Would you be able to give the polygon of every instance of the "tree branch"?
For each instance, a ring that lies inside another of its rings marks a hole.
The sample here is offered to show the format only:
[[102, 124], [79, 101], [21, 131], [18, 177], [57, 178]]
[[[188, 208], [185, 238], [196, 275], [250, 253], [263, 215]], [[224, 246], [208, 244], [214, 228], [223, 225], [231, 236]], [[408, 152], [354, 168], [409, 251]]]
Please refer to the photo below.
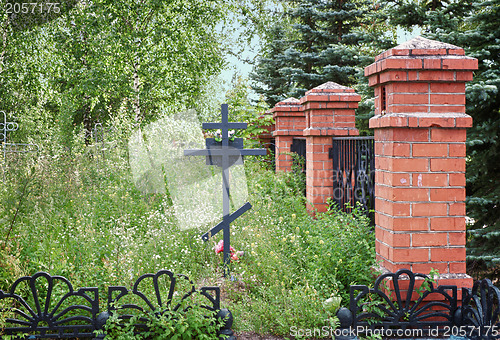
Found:
[[152, 8], [146, 16], [143, 22], [140, 26], [140, 30], [146, 29], [144, 28], [146, 27], [148, 22], [149, 22], [152, 15], [154, 11], [153, 10]]

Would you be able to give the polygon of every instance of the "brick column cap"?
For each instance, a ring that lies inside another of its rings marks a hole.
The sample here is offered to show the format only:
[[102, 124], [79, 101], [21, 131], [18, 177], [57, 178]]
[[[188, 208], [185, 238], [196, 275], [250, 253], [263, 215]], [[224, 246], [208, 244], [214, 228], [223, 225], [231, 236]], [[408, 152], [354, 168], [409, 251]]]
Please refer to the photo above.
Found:
[[355, 102], [357, 107], [357, 103], [361, 100], [361, 96], [355, 93], [354, 89], [329, 81], [314, 88], [306, 92], [304, 97], [300, 98], [300, 102], [304, 107], [304, 109], [308, 109], [310, 105], [307, 105], [307, 103], [314, 102]]
[[278, 119], [280, 117], [298, 117], [292, 119], [297, 122], [302, 121], [305, 125], [305, 114], [302, 109], [302, 107], [299, 100], [293, 97], [291, 97], [279, 102], [270, 110], [273, 114], [273, 118], [276, 120], [275, 131], [271, 132], [273, 136], [302, 136], [302, 131], [303, 127], [301, 125], [300, 130], [297, 130], [297, 126], [288, 128], [285, 126], [281, 126]]
[[304, 131], [304, 136], [352, 136], [359, 135], [359, 131], [354, 127], [355, 117], [355, 110], [358, 106], [361, 96], [355, 93], [354, 89], [329, 81], [306, 92], [305, 96], [301, 98], [300, 102], [303, 110], [306, 114], [308, 126]]
[[278, 116], [303, 116], [305, 115], [301, 108], [301, 105], [299, 100], [293, 97], [291, 97], [279, 102], [269, 111], [273, 114], [273, 118], [276, 118]]
[[369, 120], [369, 127], [372, 128], [398, 127], [415, 128], [427, 128], [431, 127], [452, 128], [468, 128], [472, 127], [472, 118], [470, 115], [463, 113], [390, 113], [383, 115], [376, 115]]
[[[451, 71], [455, 70], [466, 71], [472, 71], [478, 69], [478, 59], [466, 56], [463, 48], [450, 44], [428, 39], [418, 36], [383, 53], [377, 56], [374, 63], [366, 67], [364, 71], [366, 76], [371, 76], [382, 72], [386, 70], [434, 70]], [[466, 81], [466, 79], [462, 80], [458, 79], [455, 81]], [[406, 81], [406, 79], [402, 79], [399, 81]], [[376, 84], [369, 84], [372, 86]]]

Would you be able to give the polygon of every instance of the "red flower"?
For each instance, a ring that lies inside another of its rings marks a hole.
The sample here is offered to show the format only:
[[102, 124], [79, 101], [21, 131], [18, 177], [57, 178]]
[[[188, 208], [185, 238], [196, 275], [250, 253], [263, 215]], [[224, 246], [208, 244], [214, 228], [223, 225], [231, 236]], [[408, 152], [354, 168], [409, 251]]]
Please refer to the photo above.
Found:
[[215, 253], [217, 254], [221, 252], [223, 252], [223, 248], [224, 248], [223, 244], [223, 240], [220, 240], [218, 244], [214, 247]]
[[[224, 244], [223, 240], [220, 240], [219, 242], [214, 248], [216, 254], [223, 252], [224, 248]], [[231, 245], [230, 247], [230, 251], [231, 253], [235, 253], [236, 251]]]

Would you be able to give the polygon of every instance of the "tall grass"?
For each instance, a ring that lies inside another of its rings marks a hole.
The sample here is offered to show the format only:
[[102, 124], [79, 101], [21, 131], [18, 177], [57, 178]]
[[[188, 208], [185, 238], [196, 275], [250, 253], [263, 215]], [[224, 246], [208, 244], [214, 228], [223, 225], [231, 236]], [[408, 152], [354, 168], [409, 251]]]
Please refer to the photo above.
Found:
[[371, 267], [374, 263], [374, 236], [368, 225], [368, 220], [358, 213], [350, 214], [334, 211], [312, 218], [306, 211], [301, 174], [275, 174], [261, 165], [257, 159], [246, 159], [250, 201], [254, 208], [238, 219], [231, 228], [232, 246], [246, 254], [231, 265], [231, 278], [222, 279], [221, 255], [214, 252], [213, 247], [223, 235], [217, 235], [207, 243], [201, 242], [200, 233], [207, 230], [178, 230], [168, 196], [157, 194], [142, 195], [135, 187], [129, 171], [126, 152], [117, 148], [103, 156], [82, 152], [60, 152], [54, 155], [18, 156], [6, 160], [4, 170], [5, 179], [0, 189], [0, 212], [1, 232], [0, 289], [7, 290], [12, 282], [20, 276], [42, 271], [68, 277], [75, 287], [99, 287], [102, 295], [100, 301], [105, 307], [107, 287], [111, 285], [131, 285], [141, 274], [167, 269], [188, 275], [197, 285], [218, 285], [222, 287], [224, 307], [230, 308], [235, 316], [235, 329], [256, 331], [262, 333], [288, 334], [291, 326], [303, 327], [324, 326], [335, 313], [322, 303], [329, 297], [341, 297], [344, 304], [348, 301], [348, 285], [354, 283], [367, 283], [372, 280]]

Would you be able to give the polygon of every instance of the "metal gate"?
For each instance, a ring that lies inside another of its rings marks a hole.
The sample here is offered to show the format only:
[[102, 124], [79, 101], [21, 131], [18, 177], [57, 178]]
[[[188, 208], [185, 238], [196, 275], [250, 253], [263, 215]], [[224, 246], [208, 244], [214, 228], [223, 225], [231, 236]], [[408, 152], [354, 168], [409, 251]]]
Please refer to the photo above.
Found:
[[302, 172], [306, 172], [306, 139], [304, 138], [293, 138], [293, 141], [290, 148], [290, 151], [299, 155], [302, 159], [300, 160], [294, 159], [294, 161], [295, 169], [303, 160], [302, 168]]
[[333, 199], [343, 211], [350, 212], [359, 203], [365, 212], [374, 224], [374, 204], [375, 200], [374, 193], [375, 174], [374, 141], [373, 135], [366, 137], [333, 137], [333, 144], [330, 150], [330, 157], [333, 161]]

